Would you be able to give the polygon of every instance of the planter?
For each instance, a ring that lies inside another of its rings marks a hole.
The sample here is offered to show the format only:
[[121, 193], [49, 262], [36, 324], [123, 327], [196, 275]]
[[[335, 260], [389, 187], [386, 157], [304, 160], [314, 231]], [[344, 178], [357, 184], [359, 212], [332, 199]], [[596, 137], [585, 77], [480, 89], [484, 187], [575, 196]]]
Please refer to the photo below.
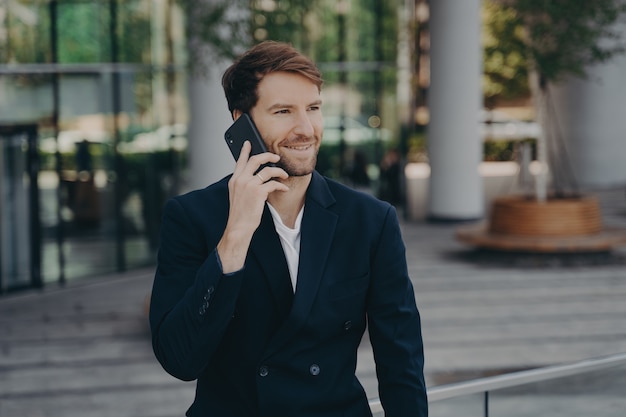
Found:
[[557, 253], [558, 252], [602, 252], [611, 251], [614, 247], [626, 244], [626, 230], [604, 227], [598, 200], [592, 197], [562, 199], [553, 199], [543, 203], [523, 196], [505, 196], [496, 198], [492, 205], [489, 222], [457, 228], [456, 238], [474, 247], [504, 251]]
[[596, 234], [602, 232], [602, 218], [599, 204], [596, 198], [588, 197], [561, 199], [550, 199], [544, 203], [522, 196], [504, 196], [494, 200], [492, 207], [489, 224], [489, 233], [522, 236], [582, 236]]

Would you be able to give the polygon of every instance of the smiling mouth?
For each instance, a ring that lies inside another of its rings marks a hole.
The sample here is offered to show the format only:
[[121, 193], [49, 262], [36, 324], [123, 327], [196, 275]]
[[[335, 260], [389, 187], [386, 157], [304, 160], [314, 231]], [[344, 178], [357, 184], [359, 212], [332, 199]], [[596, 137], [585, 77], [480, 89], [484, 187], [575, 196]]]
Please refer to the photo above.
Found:
[[305, 150], [309, 149], [312, 145], [299, 145], [297, 146], [286, 146], [287, 149], [294, 150]]

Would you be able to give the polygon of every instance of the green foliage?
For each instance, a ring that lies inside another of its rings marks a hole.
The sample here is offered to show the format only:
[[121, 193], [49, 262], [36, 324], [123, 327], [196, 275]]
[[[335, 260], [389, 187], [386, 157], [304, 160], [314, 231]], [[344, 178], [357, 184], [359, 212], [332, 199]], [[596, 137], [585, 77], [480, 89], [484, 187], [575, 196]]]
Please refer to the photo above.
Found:
[[493, 107], [497, 99], [502, 98], [507, 99], [525, 96], [529, 93], [526, 49], [524, 43], [524, 31], [517, 13], [513, 9], [504, 7], [500, 3], [488, 0], [483, 2], [483, 33], [484, 61], [483, 72], [484, 76], [483, 89], [485, 101], [485, 105], [489, 108]]
[[586, 76], [585, 68], [591, 64], [605, 62], [616, 54], [625, 52], [625, 44], [615, 26], [626, 13], [626, 2], [619, 0], [501, 0], [502, 7], [508, 13], [512, 13], [509, 24], [523, 28], [522, 40], [526, 55], [533, 67], [538, 73], [542, 82], [559, 82], [565, 75]]
[[149, 64], [152, 63], [151, 38], [151, 17], [150, 2], [142, 1], [118, 1], [118, 24], [116, 29], [118, 38], [119, 58], [120, 62]]
[[[110, 2], [94, 1], [59, 1], [56, 6], [57, 22], [57, 59], [59, 63], [87, 63], [108, 62], [112, 59], [110, 26], [111, 18]], [[17, 14], [13, 15], [8, 7], [5, 25], [8, 30], [8, 43], [0, 45], [0, 62], [37, 63], [52, 62], [51, 48], [53, 43], [50, 38], [52, 26], [52, 5], [47, 2], [34, 2], [20, 5], [37, 17], [35, 22], [26, 21]], [[133, 1], [116, 1], [117, 24], [115, 34], [118, 43], [119, 61], [133, 63], [150, 63], [151, 51], [150, 0], [137, 0]]]
[[[615, 55], [626, 51], [626, 41], [621, 39], [620, 26], [626, 14], [626, 0], [488, 0], [492, 2], [498, 2], [501, 8], [501, 13], [506, 14], [508, 30], [503, 33], [513, 33], [515, 42], [508, 45], [513, 50], [517, 50], [526, 58], [529, 73], [533, 74], [531, 87], [537, 106], [538, 119], [544, 133], [544, 138], [537, 143], [537, 159], [543, 163], [549, 162], [552, 178], [552, 185], [557, 195], [578, 194], [578, 188], [572, 168], [565, 155], [559, 152], [564, 143], [558, 125], [552, 118], [554, 103], [551, 99], [549, 85], [556, 84], [569, 76], [585, 77], [587, 67], [593, 64], [606, 62]], [[547, 195], [546, 182], [540, 181], [545, 187], [537, 189], [537, 197], [542, 200]]]
[[428, 155], [427, 144], [427, 138], [425, 132], [416, 132], [407, 137], [407, 161], [412, 162], [425, 162], [428, 160], [427, 153]]
[[510, 98], [528, 94], [528, 69], [537, 70], [543, 82], [559, 82], [565, 75], [585, 76], [585, 69], [588, 65], [606, 61], [614, 55], [625, 51], [625, 46], [614, 26], [626, 13], [626, 3], [622, 0], [487, 0], [483, 2], [484, 37], [484, 93], [487, 106], [499, 98]]
[[[354, 11], [348, 17], [348, 27], [353, 30], [347, 41], [348, 60], [358, 62], [376, 62], [379, 66], [379, 72], [374, 71], [352, 72], [349, 79], [357, 91], [371, 91], [372, 93], [363, 95], [363, 107], [364, 111], [374, 114], [377, 105], [376, 88], [376, 83], [380, 84], [381, 91], [393, 91], [396, 87], [396, 68], [398, 24], [397, 17], [397, 1], [370, 0], [352, 1]], [[377, 34], [375, 28], [378, 24], [381, 32]]]
[[22, 6], [31, 12], [33, 16], [37, 16], [36, 20], [30, 21], [14, 13], [5, 5], [4, 27], [2, 29], [6, 30], [4, 38], [5, 42], [0, 44], [0, 63], [45, 63], [49, 58], [49, 33], [50, 29], [49, 20], [41, 18], [47, 14], [47, 7], [39, 5]]
[[515, 147], [518, 141], [491, 140], [486, 140], [483, 144], [483, 161], [512, 161], [515, 150]]
[[57, 6], [57, 27], [58, 63], [92, 63], [109, 61], [111, 59], [110, 52], [110, 44], [108, 36], [110, 17], [107, 3], [62, 3]]

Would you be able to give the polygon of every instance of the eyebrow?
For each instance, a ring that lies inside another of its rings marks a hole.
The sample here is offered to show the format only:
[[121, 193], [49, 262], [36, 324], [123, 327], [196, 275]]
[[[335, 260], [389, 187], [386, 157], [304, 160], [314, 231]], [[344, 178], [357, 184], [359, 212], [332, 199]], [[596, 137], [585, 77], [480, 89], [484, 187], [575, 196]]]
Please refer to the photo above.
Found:
[[[277, 103], [272, 105], [267, 109], [270, 111], [276, 109], [285, 108], [289, 108], [289, 109], [294, 107], [294, 105], [290, 104], [285, 104]], [[322, 104], [322, 100], [315, 100], [315, 101], [307, 105], [307, 107], [313, 106], [320, 105]]]

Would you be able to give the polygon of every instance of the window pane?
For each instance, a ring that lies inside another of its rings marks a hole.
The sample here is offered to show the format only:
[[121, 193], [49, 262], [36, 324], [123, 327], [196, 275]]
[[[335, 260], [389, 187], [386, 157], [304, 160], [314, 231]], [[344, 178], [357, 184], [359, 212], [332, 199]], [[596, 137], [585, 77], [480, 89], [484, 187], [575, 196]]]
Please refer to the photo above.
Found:
[[0, 63], [45, 63], [49, 57], [50, 40], [49, 35], [50, 29], [48, 15], [48, 8], [46, 4], [28, 2], [24, 3], [20, 2], [8, 2], [0, 11], [0, 24]]
[[110, 44], [109, 27], [110, 17], [108, 2], [73, 2], [67, 3], [59, 2], [57, 15], [58, 51], [58, 62], [63, 63], [93, 63], [110, 61]]

